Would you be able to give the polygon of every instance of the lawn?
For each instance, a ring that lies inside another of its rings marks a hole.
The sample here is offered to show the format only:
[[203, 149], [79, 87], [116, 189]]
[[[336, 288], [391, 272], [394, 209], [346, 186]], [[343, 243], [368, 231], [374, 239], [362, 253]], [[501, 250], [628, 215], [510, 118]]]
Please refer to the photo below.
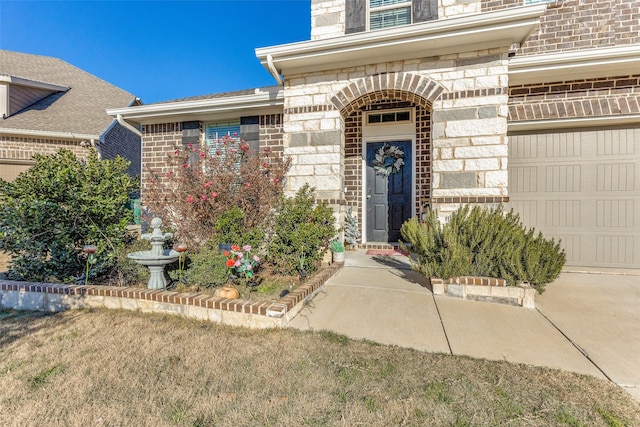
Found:
[[287, 329], [259, 331], [188, 320], [177, 317], [105, 310], [80, 310], [48, 315], [0, 310], [0, 426], [66, 425], [70, 426], [426, 426], [640, 426], [640, 405], [612, 383], [585, 376], [537, 367], [429, 353], [349, 339], [326, 331], [313, 333]]

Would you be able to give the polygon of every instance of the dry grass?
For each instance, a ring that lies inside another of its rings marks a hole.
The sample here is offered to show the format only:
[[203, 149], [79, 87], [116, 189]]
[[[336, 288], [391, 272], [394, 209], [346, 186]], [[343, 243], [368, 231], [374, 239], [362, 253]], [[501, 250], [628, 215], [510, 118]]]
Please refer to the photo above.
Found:
[[62, 425], [67, 426], [304, 426], [488, 426], [640, 426], [640, 406], [615, 385], [594, 378], [541, 368], [428, 353], [352, 340], [332, 333], [308, 333], [292, 330], [256, 331], [188, 320], [176, 317], [103, 310], [82, 310], [50, 315], [0, 311], [0, 426]]

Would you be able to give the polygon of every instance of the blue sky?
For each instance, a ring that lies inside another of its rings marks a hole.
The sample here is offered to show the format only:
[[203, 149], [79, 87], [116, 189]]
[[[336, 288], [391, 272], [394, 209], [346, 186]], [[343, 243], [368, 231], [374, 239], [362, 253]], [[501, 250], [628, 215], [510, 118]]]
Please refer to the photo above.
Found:
[[254, 53], [254, 48], [310, 40], [310, 0], [224, 0], [202, 1], [58, 1], [0, 0], [0, 49], [57, 57], [140, 97], [146, 104], [165, 100], [276, 84], [275, 80], [260, 64]]

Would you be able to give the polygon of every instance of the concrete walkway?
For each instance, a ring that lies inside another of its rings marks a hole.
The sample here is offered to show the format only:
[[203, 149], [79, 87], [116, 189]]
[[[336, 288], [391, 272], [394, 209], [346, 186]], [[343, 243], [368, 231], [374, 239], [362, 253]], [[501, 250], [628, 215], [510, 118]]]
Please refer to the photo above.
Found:
[[421, 350], [543, 366], [609, 379], [620, 385], [640, 401], [640, 276], [605, 274], [563, 273], [557, 281], [548, 285], [546, 293], [536, 296], [536, 310], [483, 302], [466, 301], [432, 294], [424, 277], [411, 270], [407, 256], [366, 255], [364, 250], [347, 252], [345, 265], [290, 323], [290, 327], [306, 330], [330, 330], [357, 339], [364, 339]]

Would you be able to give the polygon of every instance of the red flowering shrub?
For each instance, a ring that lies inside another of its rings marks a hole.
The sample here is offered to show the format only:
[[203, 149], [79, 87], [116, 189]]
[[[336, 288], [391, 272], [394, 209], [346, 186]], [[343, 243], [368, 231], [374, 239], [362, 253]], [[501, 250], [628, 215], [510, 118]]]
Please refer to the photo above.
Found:
[[177, 239], [196, 249], [208, 242], [217, 240], [215, 224], [218, 217], [233, 208], [239, 208], [244, 214], [241, 219], [242, 230], [250, 230], [262, 226], [283, 193], [282, 183], [289, 166], [289, 160], [282, 157], [266, 148], [252, 155], [248, 143], [225, 136], [212, 147], [200, 147], [190, 144], [167, 154], [167, 163], [162, 172], [150, 169], [151, 177], [145, 185], [144, 202], [151, 216], [159, 216], [174, 228]]

